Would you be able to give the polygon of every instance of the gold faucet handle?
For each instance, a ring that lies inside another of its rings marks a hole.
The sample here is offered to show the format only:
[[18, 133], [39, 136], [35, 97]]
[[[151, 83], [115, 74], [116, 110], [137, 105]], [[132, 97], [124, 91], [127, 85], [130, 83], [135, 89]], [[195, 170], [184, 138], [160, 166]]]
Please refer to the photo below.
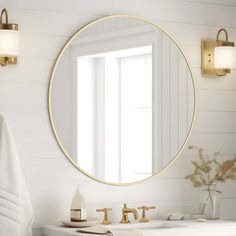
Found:
[[153, 206], [140, 206], [142, 207], [138, 207], [138, 209], [147, 210], [151, 209], [155, 209], [157, 207]]
[[157, 207], [153, 206], [140, 206], [142, 207], [138, 207], [138, 209], [142, 210], [142, 216], [140, 220], [138, 221], [141, 222], [149, 222], [149, 218], [148, 220], [146, 212], [147, 211], [151, 209], [155, 209]]
[[113, 208], [103, 208], [101, 209], [96, 209], [97, 212], [104, 212], [104, 216], [103, 220], [101, 224], [106, 225], [111, 224], [110, 220], [108, 218], [108, 212], [113, 210], [111, 209]]

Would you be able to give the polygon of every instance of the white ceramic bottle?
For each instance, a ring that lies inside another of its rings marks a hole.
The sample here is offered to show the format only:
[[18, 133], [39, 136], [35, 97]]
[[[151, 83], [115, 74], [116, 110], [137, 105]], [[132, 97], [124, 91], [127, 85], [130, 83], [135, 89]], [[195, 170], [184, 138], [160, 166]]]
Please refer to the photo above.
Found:
[[71, 218], [71, 222], [83, 222], [87, 220], [87, 212], [85, 200], [83, 196], [80, 192], [79, 190], [79, 186], [77, 186], [77, 190], [72, 200], [70, 214]]

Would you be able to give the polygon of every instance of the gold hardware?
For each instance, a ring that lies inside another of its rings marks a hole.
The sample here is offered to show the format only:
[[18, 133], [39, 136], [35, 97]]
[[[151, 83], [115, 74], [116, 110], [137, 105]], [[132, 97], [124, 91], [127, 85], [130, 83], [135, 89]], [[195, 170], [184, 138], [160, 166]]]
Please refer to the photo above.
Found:
[[[5, 8], [3, 9], [2, 9], [0, 17], [0, 30], [9, 30], [18, 31], [18, 24], [12, 23], [8, 23], [8, 12], [6, 8]], [[15, 56], [4, 55], [0, 55], [0, 64], [1, 66], [5, 66], [9, 64], [17, 64], [17, 57]], [[3, 18], [5, 15], [5, 23], [3, 22]]]
[[6, 66], [8, 64], [17, 64], [17, 57], [9, 57], [5, 56], [7, 57], [2, 56], [2, 58], [0, 55], [0, 65], [2, 66]]
[[122, 209], [122, 218], [120, 222], [120, 223], [124, 224], [131, 223], [129, 219], [128, 218], [128, 214], [131, 213], [133, 214], [135, 220], [139, 219], [138, 218], [138, 211], [134, 208], [127, 208], [127, 204], [124, 204], [123, 208]]
[[141, 222], [149, 222], [148, 218], [147, 217], [146, 211], [151, 210], [149, 209], [154, 209], [157, 207], [153, 206], [148, 207], [146, 206], [142, 206], [137, 208], [142, 210], [142, 216], [140, 220], [138, 221]]
[[[8, 12], [6, 8], [5, 8], [1, 11], [0, 22], [0, 29], [5, 29], [18, 31], [18, 24], [12, 23], [8, 23]], [[5, 14], [5, 23], [3, 23], [3, 17]]]
[[[201, 45], [202, 51], [202, 75], [213, 76], [217, 75], [218, 76], [224, 76], [228, 73], [230, 73], [230, 69], [226, 68], [222, 69], [216, 69], [214, 66], [214, 51], [215, 47], [220, 46], [227, 46], [234, 47], [234, 42], [229, 42], [228, 39], [228, 32], [223, 28], [217, 32], [216, 41], [212, 40], [202, 40], [202, 47]], [[225, 36], [225, 41], [221, 40], [219, 40], [219, 37], [221, 32], [224, 32]]]
[[[217, 45], [217, 42], [212, 40], [206, 40], [208, 41], [203, 40], [202, 43], [202, 75], [210, 76], [221, 75], [226, 75], [227, 73], [231, 73], [229, 69], [218, 69], [216, 70], [214, 66], [214, 49]], [[218, 42], [219, 44], [219, 41]]]
[[[228, 32], [223, 28], [222, 28], [218, 31], [216, 39], [217, 44], [218, 42], [220, 43], [216, 46], [230, 46], [234, 47], [234, 42], [229, 42], [228, 39]], [[221, 32], [224, 32], [225, 34], [225, 41], [221, 41], [219, 40], [219, 36]]]
[[101, 224], [106, 225], [111, 224], [110, 220], [108, 218], [108, 212], [113, 210], [111, 209], [113, 208], [104, 208], [102, 209], [96, 209], [97, 212], [104, 212], [104, 216], [103, 220]]
[[1, 12], [0, 20], [0, 24], [4, 24], [1, 22], [3, 22], [3, 16], [5, 13], [5, 21], [6, 23], [5, 24], [8, 24], [8, 14], [7, 9], [4, 8]]

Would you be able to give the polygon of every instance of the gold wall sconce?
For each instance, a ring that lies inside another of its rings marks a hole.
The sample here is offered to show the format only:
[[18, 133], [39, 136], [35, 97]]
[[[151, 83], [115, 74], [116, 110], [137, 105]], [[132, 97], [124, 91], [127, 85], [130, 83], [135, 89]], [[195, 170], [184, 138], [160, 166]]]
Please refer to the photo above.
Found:
[[[17, 64], [17, 57], [19, 54], [19, 37], [18, 24], [12, 23], [8, 23], [8, 14], [7, 9], [4, 8], [1, 12], [0, 19], [0, 64], [1, 66], [5, 66], [9, 64]], [[4, 20], [4, 16], [5, 18], [5, 23]]]
[[[217, 35], [216, 40], [202, 40], [202, 75], [207, 76], [224, 76], [228, 73], [230, 73], [230, 69], [232, 69], [236, 67], [236, 53], [234, 45], [234, 42], [229, 42], [228, 39], [228, 34], [226, 30], [222, 28], [218, 31]], [[220, 40], [219, 37], [221, 33], [225, 33], [225, 40]]]

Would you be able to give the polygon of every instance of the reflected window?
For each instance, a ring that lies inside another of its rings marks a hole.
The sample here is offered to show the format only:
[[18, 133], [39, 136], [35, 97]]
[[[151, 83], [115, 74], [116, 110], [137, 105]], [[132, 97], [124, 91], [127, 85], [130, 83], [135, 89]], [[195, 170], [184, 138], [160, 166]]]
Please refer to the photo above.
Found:
[[78, 57], [77, 62], [77, 149], [78, 163], [83, 163], [82, 168], [93, 174], [97, 177], [105, 179], [111, 182], [128, 182], [149, 177], [152, 173], [152, 67], [152, 45], [139, 47]]

